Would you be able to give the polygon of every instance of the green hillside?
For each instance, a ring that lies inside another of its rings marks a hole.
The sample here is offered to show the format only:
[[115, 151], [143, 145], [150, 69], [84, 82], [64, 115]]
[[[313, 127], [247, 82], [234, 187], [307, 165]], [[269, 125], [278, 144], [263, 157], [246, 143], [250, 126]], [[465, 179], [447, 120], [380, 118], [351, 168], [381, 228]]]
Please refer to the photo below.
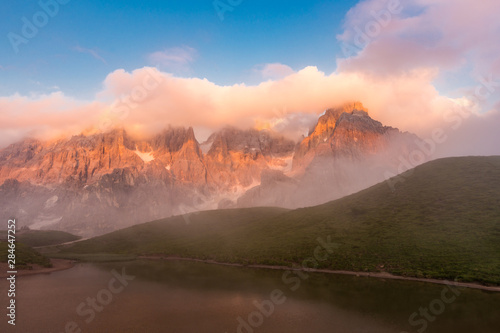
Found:
[[[40, 265], [44, 267], [52, 267], [52, 265], [49, 258], [46, 257], [27, 245], [22, 243], [16, 242], [15, 253], [15, 265], [16, 269], [25, 269], [29, 268], [32, 264], [36, 264]], [[9, 243], [5, 241], [0, 241], [0, 262], [8, 262], [9, 248]]]
[[60, 255], [70, 257], [74, 254], [115, 254], [134, 255], [157, 254], [209, 259], [228, 262], [287, 265], [300, 265], [304, 259], [313, 257], [318, 237], [329, 238], [340, 246], [318, 267], [339, 270], [364, 271], [383, 271], [400, 275], [500, 284], [500, 157], [463, 157], [437, 160], [423, 165], [403, 175], [404, 181], [398, 182], [395, 191], [385, 182], [350, 196], [319, 206], [290, 211], [274, 208], [262, 208], [210, 211], [190, 215], [188, 219], [181, 217], [174, 217], [132, 227], [66, 247]]
[[[16, 232], [16, 249], [15, 253], [16, 257], [16, 267], [20, 269], [28, 268], [32, 264], [38, 264], [45, 267], [52, 267], [50, 260], [32, 247], [57, 245], [79, 239], [80, 237], [65, 232], [49, 230], [45, 231], [37, 230], [25, 230], [21, 229]], [[3, 230], [0, 233], [0, 262], [7, 262], [8, 258], [8, 252], [7, 231]]]
[[[50, 230], [29, 230], [18, 230], [16, 233], [16, 240], [25, 244], [29, 246], [34, 247], [48, 246], [60, 244], [77, 240], [82, 237], [68, 233], [60, 231]], [[3, 230], [4, 231], [0, 231], [0, 240], [7, 240], [7, 231]]]

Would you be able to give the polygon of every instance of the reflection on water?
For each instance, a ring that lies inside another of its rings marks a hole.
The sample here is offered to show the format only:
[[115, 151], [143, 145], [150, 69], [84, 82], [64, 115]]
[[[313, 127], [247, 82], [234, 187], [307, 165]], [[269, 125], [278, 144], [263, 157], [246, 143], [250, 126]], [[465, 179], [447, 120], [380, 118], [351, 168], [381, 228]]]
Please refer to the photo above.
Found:
[[[476, 290], [460, 290], [454, 300], [452, 293], [443, 294], [444, 286], [420, 283], [323, 274], [310, 274], [303, 280], [292, 274], [283, 279], [284, 271], [260, 270], [185, 262], [138, 261], [127, 263], [99, 264], [79, 264], [73, 269], [47, 275], [29, 276], [18, 279], [16, 332], [37, 333], [85, 332], [93, 333], [162, 332], [188, 333], [193, 332], [221, 333], [282, 332], [350, 332], [383, 333], [415, 332], [427, 325], [426, 333], [500, 332], [500, 319], [497, 312], [500, 307], [500, 295]], [[435, 316], [432, 312], [423, 315], [418, 311], [431, 307], [440, 314]], [[0, 325], [1, 331], [13, 332], [4, 319]], [[3, 305], [8, 301], [3, 289], [0, 298]], [[127, 275], [136, 277], [123, 280], [122, 271], [124, 267]], [[409, 318], [414, 312], [413, 327], [409, 323]], [[440, 302], [444, 294], [449, 302]]]

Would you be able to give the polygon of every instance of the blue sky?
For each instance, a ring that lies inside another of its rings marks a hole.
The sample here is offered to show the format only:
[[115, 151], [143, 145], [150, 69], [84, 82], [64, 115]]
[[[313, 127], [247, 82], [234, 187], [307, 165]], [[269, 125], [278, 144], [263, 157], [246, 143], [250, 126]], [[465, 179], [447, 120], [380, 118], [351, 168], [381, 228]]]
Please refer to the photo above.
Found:
[[[142, 1], [122, 0], [100, 1], [82, 1], [70, 0], [67, 4], [59, 5], [59, 10], [38, 32], [27, 44], [18, 44], [19, 53], [15, 52], [7, 36], [11, 32], [22, 36], [23, 16], [32, 22], [35, 14], [41, 10], [38, 0], [24, 0], [13, 2], [2, 2], [0, 9], [4, 17], [0, 22], [0, 67], [0, 96], [6, 96], [14, 94], [47, 93], [58, 90], [76, 98], [91, 99], [102, 87], [102, 82], [110, 72], [122, 68], [128, 71], [145, 66], [158, 65], [160, 69], [180, 76], [206, 78], [219, 85], [229, 85], [239, 83], [255, 84], [260, 81], [253, 71], [256, 66], [267, 63], [283, 63], [297, 71], [312, 64], [328, 74], [336, 69], [335, 57], [340, 51], [336, 37], [342, 30], [342, 22], [346, 13], [357, 1], [282, 1], [244, 0], [231, 11], [225, 12], [221, 21], [212, 0], [194, 1]], [[192, 62], [184, 68], [162, 68], [162, 64], [153, 64], [149, 54], [173, 48], [194, 48]], [[41, 0], [48, 4], [52, 0]]]

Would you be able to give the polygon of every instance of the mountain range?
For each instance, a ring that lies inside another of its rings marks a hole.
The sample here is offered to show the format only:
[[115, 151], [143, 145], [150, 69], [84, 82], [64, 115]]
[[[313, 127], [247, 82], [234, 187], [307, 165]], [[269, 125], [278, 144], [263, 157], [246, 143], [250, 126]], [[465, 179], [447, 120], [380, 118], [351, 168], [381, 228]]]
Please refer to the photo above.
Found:
[[29, 138], [0, 150], [0, 213], [3, 218], [15, 217], [21, 225], [35, 229], [57, 229], [88, 237], [106, 233], [138, 223], [199, 210], [261, 206], [273, 206], [295, 208], [321, 204], [353, 193], [383, 180], [385, 172], [396, 170], [401, 158], [407, 158], [417, 146], [418, 136], [383, 125], [372, 118], [360, 102], [356, 102], [327, 110], [307, 135], [297, 142], [269, 130], [241, 129], [226, 127], [212, 134], [205, 142], [198, 143], [193, 128], [168, 128], [148, 139], [135, 139], [123, 129], [115, 129], [107, 133], [83, 134], [63, 139], [47, 141]]

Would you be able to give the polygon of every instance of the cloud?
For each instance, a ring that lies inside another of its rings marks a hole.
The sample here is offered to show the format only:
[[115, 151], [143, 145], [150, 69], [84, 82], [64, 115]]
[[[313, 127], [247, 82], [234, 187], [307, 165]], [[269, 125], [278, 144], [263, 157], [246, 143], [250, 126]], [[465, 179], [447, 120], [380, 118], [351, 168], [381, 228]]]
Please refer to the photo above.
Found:
[[[450, 137], [447, 147], [455, 147], [455, 153], [474, 153], [470, 145], [460, 147], [458, 138], [473, 138], [474, 146], [490, 147], [488, 151], [500, 153], [495, 140], [500, 121], [495, 110], [499, 111], [500, 104], [488, 114], [478, 115], [478, 107], [466, 98], [452, 99], [439, 93], [431, 83], [437, 72], [419, 69], [402, 76], [382, 78], [350, 72], [326, 74], [313, 67], [307, 67], [280, 80], [270, 80], [255, 86], [237, 84], [230, 86], [219, 86], [205, 79], [177, 77], [150, 67], [129, 71], [117, 70], [107, 76], [103, 90], [99, 95], [100, 102], [80, 102], [58, 93], [30, 98], [17, 95], [0, 99], [0, 136], [3, 140], [0, 145], [11, 143], [26, 135], [50, 139], [65, 134], [77, 134], [82, 131], [103, 130], [110, 126], [122, 126], [134, 135], [145, 137], [153, 135], [168, 126], [191, 126], [213, 131], [228, 125], [244, 128], [257, 127], [271, 128], [298, 139], [300, 134], [305, 134], [325, 109], [355, 100], [363, 101], [373, 118], [402, 130], [415, 132], [423, 138], [429, 138], [435, 128], [443, 128]], [[466, 114], [458, 130], [451, 127], [457, 124], [455, 114]]]
[[0, 147], [2, 147], [22, 139], [27, 136], [45, 139], [51, 139], [66, 135], [78, 134], [86, 128], [92, 128], [98, 121], [104, 106], [96, 102], [88, 103], [80, 102], [65, 96], [60, 92], [56, 92], [51, 94], [29, 97], [21, 96], [17, 94], [9, 97], [0, 97]]
[[294, 70], [290, 67], [286, 65], [278, 63], [273, 63], [267, 64], [257, 66], [254, 70], [256, 72], [264, 79], [272, 79], [274, 80], [283, 78], [294, 73]]
[[[280, 80], [270, 80], [255, 86], [249, 86], [238, 84], [230, 86], [219, 86], [205, 79], [189, 78], [180, 78], [153, 68], [142, 68], [129, 73], [123, 70], [114, 71], [105, 79], [105, 88], [101, 96], [116, 100], [114, 109], [121, 109], [127, 117], [120, 117], [119, 124], [147, 133], [159, 131], [169, 124], [177, 126], [197, 126], [214, 129], [229, 125], [245, 128], [257, 126], [278, 128], [278, 124], [289, 121], [291, 115], [300, 114], [317, 116], [327, 108], [355, 100], [360, 100], [368, 107], [372, 116], [385, 124], [399, 127], [405, 130], [422, 133], [442, 120], [445, 111], [462, 107], [463, 101], [441, 96], [431, 83], [436, 74], [434, 71], [416, 70], [401, 77], [377, 78], [359, 73], [334, 73], [327, 75], [314, 67], [307, 67]], [[113, 107], [108, 115], [112, 115]]]
[[[498, 15], [500, 8], [498, 1], [488, 0], [477, 2], [465, 0], [410, 0], [404, 1], [366, 0], [359, 3], [346, 14], [343, 33], [337, 37], [345, 54], [337, 61], [339, 73], [361, 73], [382, 82], [393, 78], [400, 81], [407, 77], [406, 84], [416, 84], [415, 91], [428, 90], [421, 97], [421, 117], [415, 117], [415, 113], [411, 111], [418, 103], [416, 96], [407, 99], [408, 109], [400, 108], [398, 116], [394, 114], [390, 117], [397, 125], [399, 116], [407, 115], [409, 119], [413, 119], [422, 130], [416, 132], [428, 138], [432, 129], [445, 128], [448, 139], [438, 154], [442, 156], [460, 155], [465, 152], [489, 154], [493, 152], [500, 153], [500, 148], [491, 143], [498, 141], [498, 135], [500, 103], [500, 43], [498, 37], [500, 30]], [[434, 82], [438, 82], [460, 97], [446, 101], [446, 97], [431, 98], [440, 95], [434, 87]], [[414, 73], [423, 73], [422, 80], [415, 80]], [[404, 92], [395, 91], [401, 98]], [[467, 114], [464, 118], [455, 114]], [[408, 130], [417, 127], [409, 125]], [[448, 78], [461, 78], [454, 81]], [[445, 118], [452, 122], [447, 123]]]
[[96, 59], [104, 63], [105, 64], [107, 64], [106, 60], [102, 57], [99, 54], [97, 50], [84, 48], [77, 45], [72, 49], [80, 53], [85, 53], [89, 54]]
[[[497, 0], [486, 0], [479, 2], [464, 0], [411, 0], [403, 1], [367, 0], [361, 2], [347, 13], [344, 25], [344, 32], [337, 37], [348, 51], [359, 50], [355, 55], [348, 53], [338, 63], [340, 70], [371, 72], [378, 75], [396, 75], [419, 68], [438, 68], [441, 72], [450, 71], [472, 71], [472, 77], [493, 75], [500, 76], [500, 66], [498, 56], [500, 49], [498, 38], [500, 31], [500, 21], [498, 20], [499, 4]], [[401, 2], [399, 10], [391, 11], [390, 3]]]
[[[206, 79], [182, 78], [170, 73], [180, 70], [186, 70], [196, 57], [196, 50], [186, 46], [153, 53], [148, 56], [151, 63], [162, 65], [169, 73], [150, 67], [140, 68], [130, 72], [120, 69], [109, 74], [104, 81], [104, 88], [97, 96], [97, 102], [81, 103], [59, 93], [33, 98], [15, 96], [0, 99], [0, 134], [5, 143], [25, 134], [40, 135], [86, 130], [91, 126], [100, 129], [115, 125], [125, 127], [129, 132], [142, 136], [152, 135], [168, 126], [192, 126], [209, 132], [225, 126], [272, 128], [295, 138], [305, 133], [325, 109], [356, 100], [362, 101], [372, 117], [387, 125], [413, 132], [428, 139], [436, 129], [443, 129], [448, 137], [439, 154], [470, 154], [476, 152], [500, 153], [500, 147], [492, 143], [498, 142], [500, 81], [500, 62], [497, 51], [500, 44], [496, 36], [500, 31], [499, 24], [492, 13], [498, 13], [497, 1], [487, 0], [478, 4], [462, 0], [407, 0], [400, 12], [392, 15], [376, 33], [369, 34], [370, 40], [353, 54], [338, 61], [339, 66], [336, 72], [327, 75], [311, 65], [296, 72], [286, 65], [275, 63], [257, 66], [254, 70], [261, 75], [264, 82], [251, 86], [240, 84], [221, 86]], [[337, 37], [345, 44], [353, 43], [359, 31], [363, 32], [372, 23], [388, 8], [388, 1], [370, 0], [361, 2], [348, 13], [345, 20], [345, 31]], [[471, 79], [464, 83], [456, 97], [447, 96], [437, 89], [434, 82], [446, 79], [446, 72], [463, 72]], [[493, 84], [473, 82], [476, 77], [492, 78]], [[490, 104], [479, 98], [478, 92], [489, 95]]]
[[184, 46], [180, 47], [175, 47], [166, 49], [162, 51], [158, 51], [148, 55], [148, 59], [152, 65], [161, 66], [167, 70], [176, 71], [185, 71], [189, 69], [189, 64], [193, 63], [198, 52], [195, 49], [188, 46]]

